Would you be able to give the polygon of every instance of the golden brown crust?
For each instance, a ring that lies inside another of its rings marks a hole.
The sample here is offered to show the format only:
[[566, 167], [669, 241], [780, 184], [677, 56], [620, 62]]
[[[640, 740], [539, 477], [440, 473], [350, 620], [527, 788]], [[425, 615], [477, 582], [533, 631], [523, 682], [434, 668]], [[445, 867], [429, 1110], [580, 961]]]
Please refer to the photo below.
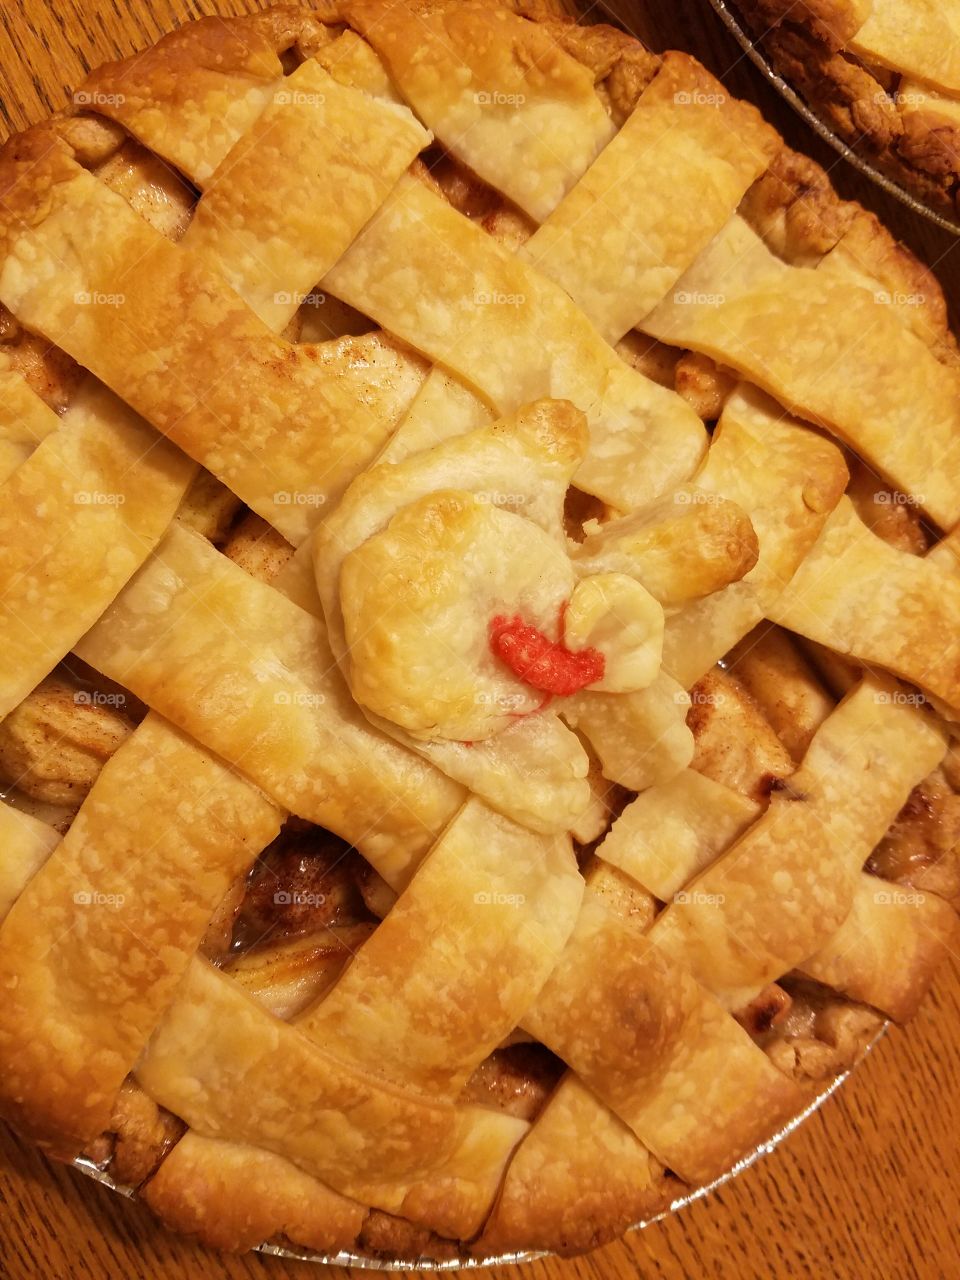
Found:
[[[286, 1239], [326, 1253], [354, 1245], [395, 1256], [457, 1257], [459, 1246], [410, 1221], [347, 1201], [274, 1155], [190, 1135], [180, 1142], [150, 1181], [145, 1197], [166, 1222], [220, 1248], [247, 1248], [266, 1238]], [[204, 173], [210, 164], [194, 148], [197, 117], [219, 101], [232, 109], [214, 146], [227, 147], [258, 98], [297, 57], [309, 56], [328, 42], [342, 7], [330, 2], [315, 15], [291, 7], [251, 17], [191, 24], [142, 56], [96, 71], [86, 83], [92, 106], [150, 135], [149, 113], [157, 101], [182, 125], [189, 145], [178, 150], [168, 132], [153, 134], [156, 147], [188, 172]], [[573, 1253], [602, 1243], [666, 1203], [672, 1185], [630, 1130], [591, 1097], [592, 1119], [573, 1141], [543, 1148], [525, 1141], [482, 1247], [542, 1247]], [[942, 299], [920, 266], [863, 212], [838, 200], [821, 169], [784, 148], [748, 195], [742, 213], [781, 258], [811, 266], [832, 255], [836, 269], [865, 276], [886, 288], [929, 292], [913, 326], [944, 361], [953, 358]], [[52, 188], [86, 166], [168, 239], [180, 236], [192, 211], [193, 189], [115, 125], [80, 114], [12, 141], [0, 154], [0, 178], [13, 210], [0, 232], [16, 233], [19, 218], [30, 219]], [[698, 740], [697, 768], [759, 799], [793, 764], [748, 694], [719, 672], [699, 684], [691, 718]], [[634, 40], [610, 27], [583, 28], [559, 18], [552, 7], [509, 6], [543, 23], [562, 49], [591, 71], [600, 96], [619, 125], [628, 115], [662, 63]], [[115, 1175], [137, 1184], [152, 1172], [180, 1127], [142, 1093], [125, 1085], [115, 1109]], [[522, 1061], [525, 1053], [506, 1050], [489, 1057], [473, 1075], [466, 1097], [529, 1121], [538, 1117], [556, 1073]], [[734, 380], [710, 361], [646, 340], [627, 339], [621, 354], [668, 386], [682, 384], [704, 419], [717, 417]], [[818, 1035], [795, 1036], [778, 1067], [795, 1080], [822, 1079], [848, 1062], [876, 1018], [847, 1004], [842, 1013], [821, 1014]], [[507, 246], [516, 248], [533, 225], [463, 172], [441, 166], [436, 176], [446, 197]], [[757, 1091], [749, 1133], [723, 1114], [703, 1169], [716, 1170], [737, 1145], [750, 1144], [795, 1106], [800, 1095], [772, 1072]], [[288, 557], [290, 547], [257, 516], [247, 515], [234, 530], [225, 553], [253, 575], [266, 582]], [[58, 370], [58, 353], [41, 348], [12, 324], [0, 339], [21, 348], [22, 369], [51, 404], [66, 405], [71, 369]], [[235, 504], [202, 476], [180, 511], [180, 520], [222, 542]], [[801, 8], [820, 38], [836, 43], [847, 33], [854, 5], [808, 0]], [[787, 1019], [790, 996], [773, 987], [741, 1014], [756, 1039]], [[240, 888], [237, 881], [214, 917], [205, 945], [220, 956], [228, 944]], [[630, 923], [637, 933], [653, 919], [654, 901], [633, 886], [618, 884], [606, 897], [621, 907], [645, 898]], [[321, 878], [323, 906], [309, 910], [306, 928], [329, 924], [341, 906], [340, 885]], [[930, 962], [909, 965], [909, 997], [890, 997], [890, 1007], [907, 1012], [929, 978]], [[441, 1186], [410, 1197], [410, 1211], [448, 1211], [456, 1197]], [[334, 942], [313, 973], [337, 972], [365, 935]], [[780, 735], [796, 758], [808, 741], [817, 714], [807, 708], [796, 736]], [[720, 753], [711, 736], [723, 721], [735, 746]], [[624, 1049], [617, 1021], [607, 1047]], [[915, 126], [912, 145], [923, 154], [923, 135]], [[376, 899], [382, 915], [392, 905], [388, 894]], [[732, 700], [721, 716], [719, 698]], [[362, 911], [353, 897], [348, 913]]]
[[838, 931], [799, 967], [802, 971], [820, 982], [878, 1010], [899, 1023], [913, 1017], [938, 968], [955, 947], [960, 931], [960, 922], [952, 907], [934, 894], [905, 889], [866, 873], [859, 878], [851, 912]]
[[212, 17], [195, 21], [168, 35], [151, 48], [123, 61], [105, 64], [89, 75], [75, 96], [81, 102], [143, 137], [163, 158], [190, 174], [196, 155], [193, 133], [196, 128], [218, 137], [225, 151], [255, 117], [261, 104], [258, 97], [284, 73], [279, 54], [292, 46], [313, 21], [307, 11], [296, 7], [279, 7], [242, 19]]
[[242, 1251], [279, 1236], [295, 1244], [322, 1253], [335, 1253], [354, 1244], [367, 1214], [363, 1206], [332, 1191], [279, 1156], [253, 1148], [201, 1137], [189, 1131], [168, 1155], [142, 1192], [145, 1201], [167, 1227], [193, 1236], [203, 1244], [223, 1250]]
[[600, 1105], [573, 1074], [568, 1072], [549, 1101], [539, 1121], [515, 1156], [488, 1224], [472, 1251], [481, 1256], [528, 1248], [549, 1250], [567, 1256], [593, 1249], [621, 1235], [630, 1226], [660, 1211], [683, 1185], [665, 1177], [661, 1166], [623, 1123]]
[[798, 265], [816, 262], [822, 255], [835, 246], [850, 220], [854, 206], [839, 200], [824, 170], [808, 157], [783, 146], [769, 168], [754, 184], [742, 203], [739, 212], [777, 255]]

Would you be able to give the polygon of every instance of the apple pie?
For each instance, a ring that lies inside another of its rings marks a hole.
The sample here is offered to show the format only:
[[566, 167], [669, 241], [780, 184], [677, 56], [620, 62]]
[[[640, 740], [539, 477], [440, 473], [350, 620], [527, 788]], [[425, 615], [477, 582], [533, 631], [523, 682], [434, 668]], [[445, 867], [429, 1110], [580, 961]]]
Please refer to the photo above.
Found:
[[772, 1136], [858, 1058], [886, 1021], [907, 1021], [957, 937], [960, 672], [960, 361], [937, 283], [878, 223], [686, 54], [655, 55], [611, 26], [581, 26], [550, 8], [460, 0], [350, 0], [191, 23], [143, 53], [90, 74], [68, 111], [9, 140], [0, 152], [0, 831], [0, 1115], [56, 1158], [94, 1162], [176, 1229], [228, 1250], [281, 1242], [316, 1254], [440, 1260], [595, 1247], [721, 1174]]

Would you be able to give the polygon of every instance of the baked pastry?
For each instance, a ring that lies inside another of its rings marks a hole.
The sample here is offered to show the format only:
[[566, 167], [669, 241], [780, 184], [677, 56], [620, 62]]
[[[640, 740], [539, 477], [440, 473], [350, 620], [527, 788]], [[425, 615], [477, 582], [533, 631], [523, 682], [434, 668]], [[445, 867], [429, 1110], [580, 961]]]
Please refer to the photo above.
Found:
[[0, 768], [7, 780], [0, 873], [0, 1113], [55, 1156], [92, 1159], [139, 1192], [167, 1224], [228, 1249], [279, 1239], [312, 1250], [444, 1259], [542, 1247], [574, 1253], [611, 1238], [754, 1150], [863, 1050], [886, 1018], [908, 1019], [955, 934], [959, 586], [951, 531], [960, 517], [960, 373], [937, 285], [880, 227], [686, 55], [653, 56], [624, 34], [506, 5], [360, 1], [191, 24], [140, 56], [96, 71], [77, 94], [78, 109], [12, 139], [0, 153], [5, 475], [0, 513]]
[[797, 88], [820, 118], [845, 142], [936, 211], [956, 219], [960, 200], [960, 10], [952, 0], [786, 0], [735, 0], [758, 45], [790, 84]]

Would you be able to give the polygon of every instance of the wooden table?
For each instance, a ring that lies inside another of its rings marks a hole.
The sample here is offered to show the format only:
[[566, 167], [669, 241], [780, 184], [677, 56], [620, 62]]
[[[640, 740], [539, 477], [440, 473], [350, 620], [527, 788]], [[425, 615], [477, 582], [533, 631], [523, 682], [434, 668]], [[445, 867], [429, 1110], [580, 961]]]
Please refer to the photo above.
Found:
[[[960, 965], [955, 961], [944, 973], [909, 1032], [892, 1032], [836, 1097], [773, 1154], [739, 1179], [664, 1223], [577, 1261], [550, 1260], [491, 1273], [501, 1280], [561, 1280], [638, 1277], [671, 1280], [862, 1280], [879, 1275], [900, 1280], [953, 1280], [960, 1272], [955, 1234], [960, 1182]], [[232, 1258], [205, 1252], [158, 1229], [147, 1210], [110, 1193], [70, 1169], [52, 1165], [0, 1127], [0, 1278], [18, 1280], [58, 1277], [64, 1280], [210, 1280], [214, 1277], [256, 1277], [263, 1280], [296, 1274], [310, 1280], [323, 1274], [317, 1268], [254, 1255]], [[86, 71], [106, 59], [128, 54], [183, 20], [206, 13], [238, 13], [257, 8], [257, 0], [61, 0], [23, 0], [0, 10], [0, 66], [4, 71], [0, 113], [7, 129], [19, 129], [63, 105]], [[612, 0], [634, 30], [654, 48], [679, 47], [695, 52], [737, 92], [757, 101], [793, 144], [815, 154], [843, 191], [872, 207], [936, 271], [955, 304], [960, 301], [960, 260], [953, 239], [872, 187], [823, 145], [762, 81], [703, 0]]]

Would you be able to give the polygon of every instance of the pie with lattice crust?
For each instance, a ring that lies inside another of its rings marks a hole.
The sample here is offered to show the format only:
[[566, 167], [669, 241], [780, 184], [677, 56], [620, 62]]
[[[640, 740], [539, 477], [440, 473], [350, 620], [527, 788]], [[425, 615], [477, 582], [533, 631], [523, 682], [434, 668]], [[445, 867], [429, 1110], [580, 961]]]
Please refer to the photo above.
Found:
[[960, 210], [960, 2], [956, 0], [734, 0], [759, 46], [826, 124], [849, 145], [936, 210], [956, 218]]
[[92, 73], [69, 112], [10, 140], [0, 153], [0, 566], [0, 994], [0, 1114], [56, 1157], [92, 1161], [141, 1195], [166, 1224], [228, 1249], [280, 1240], [307, 1250], [442, 1259], [545, 1248], [574, 1253], [610, 1239], [754, 1151], [860, 1055], [886, 1019], [908, 1019], [956, 935], [960, 590], [960, 362], [937, 284], [863, 209], [837, 199], [823, 174], [685, 54], [654, 56], [621, 32], [511, 5], [363, 1], [190, 24], [143, 54]]

